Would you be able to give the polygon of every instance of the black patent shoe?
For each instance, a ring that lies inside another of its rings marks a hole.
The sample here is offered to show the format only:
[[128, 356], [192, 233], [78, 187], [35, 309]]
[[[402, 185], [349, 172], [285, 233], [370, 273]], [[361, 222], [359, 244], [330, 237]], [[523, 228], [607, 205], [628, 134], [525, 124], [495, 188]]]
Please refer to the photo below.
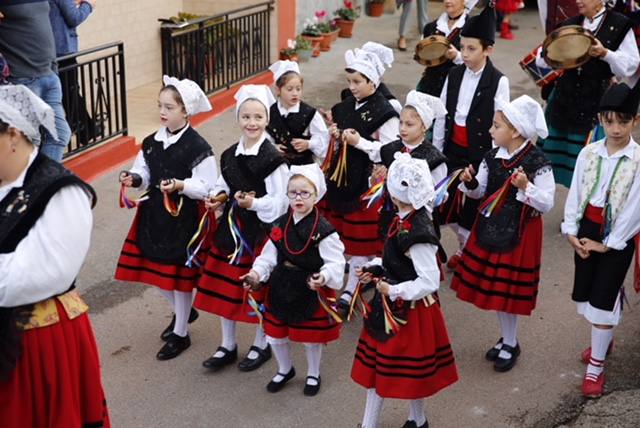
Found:
[[169, 360], [174, 358], [181, 354], [182, 352], [190, 347], [191, 343], [189, 335], [182, 337], [172, 333], [171, 334], [164, 345], [157, 354], [156, 357], [159, 360]]
[[502, 344], [502, 350], [510, 353], [511, 357], [506, 359], [504, 358], [497, 357], [494, 364], [494, 370], [500, 372], [506, 372], [510, 370], [515, 366], [517, 359], [521, 351], [518, 343], [515, 347], [508, 346], [510, 345]]
[[261, 349], [255, 346], [251, 346], [247, 355], [252, 351], [255, 351], [259, 356], [255, 359], [251, 359], [246, 356], [238, 365], [238, 369], [241, 371], [247, 372], [256, 370], [272, 357], [270, 345], [267, 345], [266, 349]]
[[306, 396], [315, 396], [319, 392], [321, 385], [321, 378], [319, 375], [318, 377], [312, 376], [307, 376], [307, 380], [312, 379], [317, 381], [316, 385], [312, 385], [308, 383], [305, 383], [305, 388], [304, 386], [303, 394]]
[[[163, 341], [167, 341], [167, 339], [173, 332], [175, 324], [176, 319], [175, 314], [174, 314], [170, 323], [161, 334], [161, 338]], [[194, 321], [198, 319], [199, 315], [198, 311], [194, 308], [191, 308], [191, 310], [188, 321], [189, 324], [193, 323]]]
[[485, 355], [486, 360], [494, 362], [497, 359], [501, 349], [502, 347], [503, 339], [502, 337], [497, 341], [496, 345], [500, 345], [500, 347], [498, 348], [493, 347], [488, 350]]
[[418, 426], [416, 422], [408, 419], [402, 427], [403, 428], [427, 428], [429, 427], [428, 420], [425, 420], [424, 424]]
[[[202, 366], [212, 371], [217, 371], [226, 366], [231, 364], [237, 360], [237, 347], [232, 350], [231, 351], [221, 346], [217, 348], [217, 349], [213, 356], [203, 361]], [[215, 355], [218, 351], [223, 352], [224, 355], [220, 357], [215, 357]]]
[[290, 380], [295, 376], [295, 369], [293, 366], [290, 371], [286, 374], [276, 373], [284, 378], [280, 382], [271, 381], [267, 384], [266, 388], [268, 392], [275, 393], [279, 392], [286, 384]]

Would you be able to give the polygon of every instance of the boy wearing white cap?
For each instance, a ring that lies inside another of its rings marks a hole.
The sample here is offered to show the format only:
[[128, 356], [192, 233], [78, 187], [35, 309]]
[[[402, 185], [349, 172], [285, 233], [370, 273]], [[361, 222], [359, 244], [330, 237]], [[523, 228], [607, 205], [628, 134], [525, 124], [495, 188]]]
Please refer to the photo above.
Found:
[[349, 266], [349, 276], [345, 291], [340, 298], [339, 306], [344, 315], [349, 305], [352, 294], [357, 284], [355, 270], [377, 254], [381, 248], [378, 229], [379, 215], [379, 205], [373, 205], [369, 208], [361, 201], [361, 197], [369, 188], [369, 179], [373, 170], [373, 163], [380, 163], [380, 146], [396, 139], [398, 128], [398, 113], [384, 96], [376, 90], [386, 67], [393, 63], [393, 50], [376, 43], [368, 42], [366, 48], [350, 50], [345, 53], [347, 77], [352, 95], [333, 107], [331, 111], [333, 122], [329, 130], [336, 143], [330, 146], [324, 168], [328, 178], [326, 202], [327, 217], [339, 233], [346, 247], [346, 254], [350, 255]]
[[[239, 141], [224, 151], [220, 160], [221, 173], [210, 195], [216, 198], [204, 203], [212, 212], [224, 205], [223, 213], [213, 236], [212, 247], [207, 255], [194, 304], [197, 308], [221, 316], [222, 342], [213, 355], [202, 363], [205, 368], [216, 371], [234, 362], [238, 354], [236, 332], [236, 325], [238, 321], [257, 325], [255, 339], [247, 355], [237, 366], [242, 371], [255, 370], [271, 358], [271, 351], [259, 321], [262, 315], [256, 312], [264, 299], [264, 292], [246, 293], [239, 278], [247, 273], [266, 240], [264, 225], [273, 222], [286, 211], [286, 184], [288, 169], [284, 158], [267, 138], [266, 128], [269, 121], [269, 108], [275, 101], [269, 88], [265, 85], [243, 85], [235, 95], [236, 103], [236, 117], [242, 133]], [[224, 194], [226, 202], [220, 202]]]
[[308, 367], [304, 395], [315, 396], [320, 388], [320, 365], [322, 346], [339, 338], [340, 320], [327, 303], [335, 299], [335, 291], [342, 287], [345, 263], [344, 247], [333, 227], [319, 212], [315, 203], [323, 197], [326, 191], [324, 174], [316, 163], [300, 166], [295, 165], [290, 168], [287, 194], [290, 205], [289, 211], [270, 225], [269, 240], [253, 264], [252, 270], [241, 278], [255, 288], [259, 281], [268, 287], [268, 298], [265, 304], [264, 325], [268, 340], [278, 362], [278, 373], [267, 386], [268, 391], [274, 393], [280, 391], [285, 384], [296, 375], [292, 364], [289, 341], [305, 344]]
[[157, 287], [170, 303], [175, 316], [160, 336], [166, 343], [155, 356], [160, 360], [168, 360], [176, 357], [190, 346], [191, 342], [188, 333], [188, 323], [197, 319], [197, 312], [192, 309], [193, 292], [196, 287], [199, 276], [199, 268], [187, 266], [187, 245], [197, 229], [203, 200], [217, 177], [216, 161], [211, 148], [205, 139], [189, 125], [189, 119], [192, 115], [212, 110], [208, 98], [196, 83], [187, 79], [181, 80], [164, 75], [164, 86], [158, 97], [161, 127], [157, 132], [146, 137], [131, 169], [120, 174], [123, 199], [125, 187], [146, 188], [146, 199], [138, 205], [136, 215], [122, 249], [114, 277], [119, 280], [143, 283]]
[[287, 60], [278, 61], [270, 66], [274, 79], [276, 90], [277, 100], [270, 108], [270, 119], [267, 129], [277, 148], [285, 157], [290, 165], [302, 165], [317, 162], [321, 164], [325, 157], [329, 141], [328, 130], [322, 117], [316, 109], [301, 100], [303, 88], [303, 79], [297, 62]]
[[509, 103], [499, 103], [490, 132], [497, 147], [488, 152], [479, 167], [478, 173], [470, 164], [462, 173], [459, 188], [468, 197], [481, 200], [480, 211], [453, 278], [451, 286], [457, 293], [457, 297], [473, 304], [481, 309], [497, 311], [502, 335], [495, 346], [486, 353], [486, 359], [494, 362], [494, 370], [501, 372], [509, 371], [515, 364], [521, 350], [517, 338], [517, 327], [518, 315], [530, 315], [535, 307], [540, 275], [543, 225], [541, 215], [550, 211], [554, 204], [555, 185], [551, 164], [542, 151], [535, 146], [533, 141], [538, 137], [544, 138], [548, 133], [542, 109], [538, 103], [528, 96], [524, 95]]
[[397, 153], [389, 169], [386, 183], [393, 202], [398, 210], [385, 241], [381, 266], [369, 266], [356, 272], [363, 283], [375, 282], [376, 291], [369, 305], [353, 363], [351, 378], [368, 390], [362, 428], [376, 428], [384, 398], [410, 400], [410, 413], [402, 428], [425, 428], [429, 426], [424, 411], [424, 399], [458, 381], [458, 374], [446, 327], [437, 296], [440, 280], [440, 273], [436, 256], [439, 244], [431, 216], [435, 195], [434, 185], [426, 161], [412, 158], [408, 153]]

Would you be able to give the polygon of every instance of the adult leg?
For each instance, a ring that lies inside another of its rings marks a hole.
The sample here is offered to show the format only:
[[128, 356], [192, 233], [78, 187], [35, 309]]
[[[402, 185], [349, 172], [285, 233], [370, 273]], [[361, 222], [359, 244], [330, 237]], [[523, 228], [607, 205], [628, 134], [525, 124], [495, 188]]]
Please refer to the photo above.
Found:
[[38, 78], [34, 81], [34, 87], [38, 88], [39, 93], [35, 92], [41, 98], [53, 109], [55, 116], [55, 123], [57, 138], [55, 138], [47, 131], [45, 131], [45, 139], [42, 144], [40, 151], [52, 159], [57, 161], [61, 161], [64, 152], [69, 142], [71, 134], [70, 128], [66, 120], [65, 113], [62, 103], [62, 90], [59, 77], [54, 72], [49, 75]]
[[428, 22], [428, 15], [427, 11], [428, 1], [426, 0], [417, 0], [417, 13], [419, 32], [421, 35], [424, 29], [424, 28]]

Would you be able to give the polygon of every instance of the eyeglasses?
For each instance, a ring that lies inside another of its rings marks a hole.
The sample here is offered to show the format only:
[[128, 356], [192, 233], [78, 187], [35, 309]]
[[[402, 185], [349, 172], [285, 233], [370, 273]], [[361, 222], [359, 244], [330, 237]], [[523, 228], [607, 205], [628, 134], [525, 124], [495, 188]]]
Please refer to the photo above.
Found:
[[288, 190], [287, 195], [290, 200], [295, 200], [299, 195], [301, 199], [306, 200], [310, 198], [314, 193], [313, 193], [306, 191], [296, 192], [298, 191], [289, 191]]

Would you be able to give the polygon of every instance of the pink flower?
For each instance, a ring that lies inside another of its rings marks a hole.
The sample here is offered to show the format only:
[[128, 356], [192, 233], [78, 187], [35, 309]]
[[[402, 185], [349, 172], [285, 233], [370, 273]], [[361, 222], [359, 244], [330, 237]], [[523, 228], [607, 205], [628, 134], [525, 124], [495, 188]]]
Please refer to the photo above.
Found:
[[325, 10], [318, 10], [320, 11], [316, 11], [315, 14], [316, 17], [321, 20], [325, 18], [326, 14], [327, 14]]
[[353, 5], [352, 1], [346, 0], [344, 0], [344, 4], [345, 8], [350, 9], [354, 8], [353, 7]]

